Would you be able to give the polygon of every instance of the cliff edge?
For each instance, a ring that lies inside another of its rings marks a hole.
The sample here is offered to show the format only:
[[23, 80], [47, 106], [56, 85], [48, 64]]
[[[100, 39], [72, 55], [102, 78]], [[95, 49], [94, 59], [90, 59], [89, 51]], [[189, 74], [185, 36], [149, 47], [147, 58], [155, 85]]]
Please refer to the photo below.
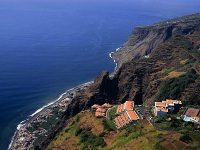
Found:
[[127, 62], [133, 59], [138, 59], [142, 57], [148, 57], [148, 56], [151, 52], [155, 50], [158, 45], [168, 40], [169, 39], [178, 35], [185, 35], [190, 34], [195, 31], [195, 28], [199, 25], [200, 21], [200, 13], [199, 13], [191, 15], [177, 18], [158, 23], [155, 24], [150, 26], [140, 27], [136, 27], [132, 33], [129, 37], [127, 41], [123, 46], [122, 48], [112, 54], [112, 58], [115, 60], [118, 65], [118, 68], [120, 68], [122, 64]]

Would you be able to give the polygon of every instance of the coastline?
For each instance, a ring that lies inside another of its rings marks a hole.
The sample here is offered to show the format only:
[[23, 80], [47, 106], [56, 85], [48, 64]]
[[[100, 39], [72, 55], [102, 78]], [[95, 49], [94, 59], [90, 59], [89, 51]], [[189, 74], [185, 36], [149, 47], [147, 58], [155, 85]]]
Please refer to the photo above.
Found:
[[[67, 91], [63, 93], [55, 100], [43, 106], [27, 117], [28, 118], [22, 121], [17, 125], [16, 130], [14, 134], [11, 139], [10, 143], [8, 147], [8, 150], [11, 150], [16, 143], [19, 142], [16, 140], [20, 140], [20, 136], [19, 135], [22, 129], [22, 128], [26, 128], [34, 119], [40, 116], [40, 114], [41, 114], [51, 107], [54, 107], [55, 105], [59, 105], [60, 102], [62, 102], [62, 100], [67, 99], [68, 104], [69, 103], [71, 102], [73, 98], [72, 95], [81, 90], [87, 87], [93, 83], [95, 81], [91, 81], [84, 83], [72, 88], [67, 90]], [[114, 61], [115, 65], [115, 67], [113, 73], [110, 74], [110, 78], [111, 76], [112, 78], [117, 71], [118, 67], [118, 65], [114, 59], [113, 60], [112, 54], [121, 49], [121, 46], [114, 51], [109, 53], [109, 57]]]
[[109, 53], [109, 57], [112, 59], [115, 64], [115, 66], [114, 71], [112, 76], [117, 72], [118, 66], [117, 62], [116, 61], [112, 56], [112, 54], [120, 50], [122, 48], [120, 47], [118, 48], [114, 51]]
[[[78, 91], [83, 89], [87, 87], [93, 83], [95, 81], [90, 81], [85, 83], [84, 83], [72, 88], [67, 90], [67, 91], [63, 93], [55, 100], [40, 108], [30, 115], [26, 119], [22, 121], [17, 125], [16, 130], [14, 134], [11, 139], [10, 143], [8, 147], [8, 150], [10, 150], [14, 147], [12, 146], [18, 141], [16, 140], [20, 140], [19, 137], [20, 131], [21, 133], [22, 128], [26, 128], [29, 124], [40, 116], [40, 114], [45, 113], [45, 111], [54, 107], [60, 105], [60, 102], [61, 104], [63, 100], [68, 100], [66, 101], [68, 105], [71, 102], [74, 96]], [[67, 105], [66, 106], [67, 108]]]

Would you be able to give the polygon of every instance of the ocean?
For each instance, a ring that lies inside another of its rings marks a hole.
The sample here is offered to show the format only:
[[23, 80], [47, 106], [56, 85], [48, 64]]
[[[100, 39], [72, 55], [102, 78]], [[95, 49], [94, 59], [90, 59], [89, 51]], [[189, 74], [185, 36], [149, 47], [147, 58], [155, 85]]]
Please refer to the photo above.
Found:
[[0, 0], [0, 150], [6, 150], [10, 141], [16, 129], [17, 125], [41, 107], [56, 99], [64, 92], [68, 89], [85, 82], [92, 80], [103, 70], [113, 71], [115, 64], [109, 57], [109, 53], [122, 46], [132, 31], [134, 27], [139, 26], [147, 25], [170, 18], [190, 14], [200, 11], [200, 4], [199, 0], [168, 0], [168, 1], [154, 0], [84, 0]]

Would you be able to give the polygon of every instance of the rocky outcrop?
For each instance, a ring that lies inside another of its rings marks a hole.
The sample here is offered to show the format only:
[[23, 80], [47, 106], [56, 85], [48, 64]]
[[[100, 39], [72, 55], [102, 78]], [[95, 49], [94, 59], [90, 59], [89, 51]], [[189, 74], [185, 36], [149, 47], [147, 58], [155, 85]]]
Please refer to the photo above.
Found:
[[117, 96], [118, 91], [117, 80], [113, 79], [110, 78], [109, 73], [104, 71], [98, 76], [94, 82], [95, 83], [91, 85], [90, 89], [89, 89], [91, 93], [93, 93], [88, 102], [87, 101], [87, 106], [90, 106], [95, 103], [98, 104], [102, 104], [106, 102], [108, 103], [112, 103], [116, 102]]
[[123, 46], [121, 49], [113, 53], [112, 54], [112, 58], [118, 63], [118, 67], [120, 68], [122, 64], [129, 61], [133, 59], [138, 59], [142, 57], [148, 57], [149, 54], [153, 51], [162, 43], [173, 37], [177, 36], [178, 35], [185, 35], [190, 34], [194, 32], [196, 27], [200, 24], [200, 14], [193, 14], [195, 15], [186, 16], [170, 20], [163, 22], [158, 23], [151, 26], [143, 27], [139, 27], [135, 28], [133, 32], [128, 39], [128, 40]]
[[85, 109], [91, 108], [90, 107], [94, 104], [103, 104], [107, 102], [108, 103], [117, 103], [118, 83], [116, 79], [111, 79], [109, 75], [109, 72], [103, 71], [94, 81], [89, 87], [76, 93], [76, 95], [73, 99], [71, 103], [70, 103], [66, 112], [65, 111], [65, 115], [69, 117], [72, 116], [76, 115], [76, 114]]

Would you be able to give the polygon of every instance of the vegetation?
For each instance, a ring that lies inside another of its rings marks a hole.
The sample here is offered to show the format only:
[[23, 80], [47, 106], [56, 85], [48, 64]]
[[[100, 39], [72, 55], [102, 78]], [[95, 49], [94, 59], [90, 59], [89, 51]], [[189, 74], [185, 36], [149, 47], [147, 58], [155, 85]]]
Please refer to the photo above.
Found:
[[83, 149], [96, 149], [96, 147], [102, 147], [106, 145], [106, 144], [103, 138], [101, 137], [99, 137], [95, 135], [90, 131], [89, 131], [86, 129], [82, 129], [78, 128], [78, 132], [77, 130], [76, 135], [80, 137], [80, 143], [83, 144]]
[[198, 50], [194, 50], [193, 49], [192, 54], [200, 58], [200, 51]]
[[106, 130], [111, 131], [115, 131], [117, 129], [115, 124], [114, 121], [115, 115], [117, 110], [117, 106], [112, 107], [109, 111], [108, 118], [107, 118], [103, 120], [104, 128]]
[[162, 70], [162, 73], [165, 75], [163, 76], [167, 76], [172, 70], [173, 72], [173, 68], [167, 69], [166, 68]]
[[68, 149], [72, 150], [77, 149], [97, 149], [106, 145], [106, 144], [103, 138], [101, 135], [103, 131], [103, 126], [102, 119], [97, 119], [91, 112], [87, 111], [83, 112], [82, 112], [75, 116], [70, 122], [54, 139], [48, 147], [47, 149], [49, 150], [56, 149]]
[[[169, 115], [161, 117], [157, 117], [157, 122], [155, 123], [161, 130], [156, 129], [146, 120], [140, 120], [134, 124], [130, 124], [117, 131], [112, 131], [105, 129], [104, 120], [100, 118], [96, 118], [93, 113], [88, 111], [84, 111], [73, 118], [70, 122], [54, 139], [50, 144], [47, 149], [48, 150], [70, 149], [71, 150], [81, 149], [86, 150], [119, 150], [117, 149], [124, 150], [128, 147], [131, 149], [157, 150], [163, 150], [173, 148], [180, 149], [184, 149], [190, 147], [190, 149], [197, 149], [200, 145], [199, 139], [200, 135], [198, 131], [195, 131], [195, 126], [191, 123], [186, 123], [176, 118], [176, 114]], [[172, 120], [168, 120], [169, 117]], [[112, 114], [116, 113], [110, 112]]]
[[112, 131], [116, 130], [116, 126], [114, 122], [112, 121], [114, 120], [104, 119], [103, 121], [104, 129], [108, 131]]
[[195, 90], [194, 93], [188, 97], [187, 105], [191, 105], [200, 106], [200, 99], [199, 95], [195, 93]]
[[109, 119], [113, 120], [115, 117], [115, 115], [117, 110], [117, 106], [115, 106], [111, 108], [109, 112]]
[[192, 140], [192, 139], [189, 135], [188, 133], [184, 134], [180, 137], [180, 140], [186, 143], [190, 143]]
[[193, 123], [187, 122], [185, 122], [181, 119], [177, 119], [176, 114], [172, 114], [174, 115], [168, 115], [156, 117], [154, 118], [154, 122], [156, 127], [163, 130], [174, 131], [181, 131], [183, 132], [194, 131], [196, 127], [197, 126]]
[[181, 96], [181, 92], [183, 92], [186, 87], [191, 83], [194, 82], [197, 77], [196, 73], [194, 72], [196, 71], [190, 71], [192, 72], [187, 72], [187, 73], [177, 78], [167, 79], [169, 80], [164, 81], [164, 82], [161, 87], [161, 88], [157, 97], [160, 100], [164, 100], [168, 98], [177, 99]]
[[159, 142], [155, 144], [154, 149], [157, 150], [166, 150], [166, 148], [164, 148], [161, 144], [160, 146], [160, 142]]

